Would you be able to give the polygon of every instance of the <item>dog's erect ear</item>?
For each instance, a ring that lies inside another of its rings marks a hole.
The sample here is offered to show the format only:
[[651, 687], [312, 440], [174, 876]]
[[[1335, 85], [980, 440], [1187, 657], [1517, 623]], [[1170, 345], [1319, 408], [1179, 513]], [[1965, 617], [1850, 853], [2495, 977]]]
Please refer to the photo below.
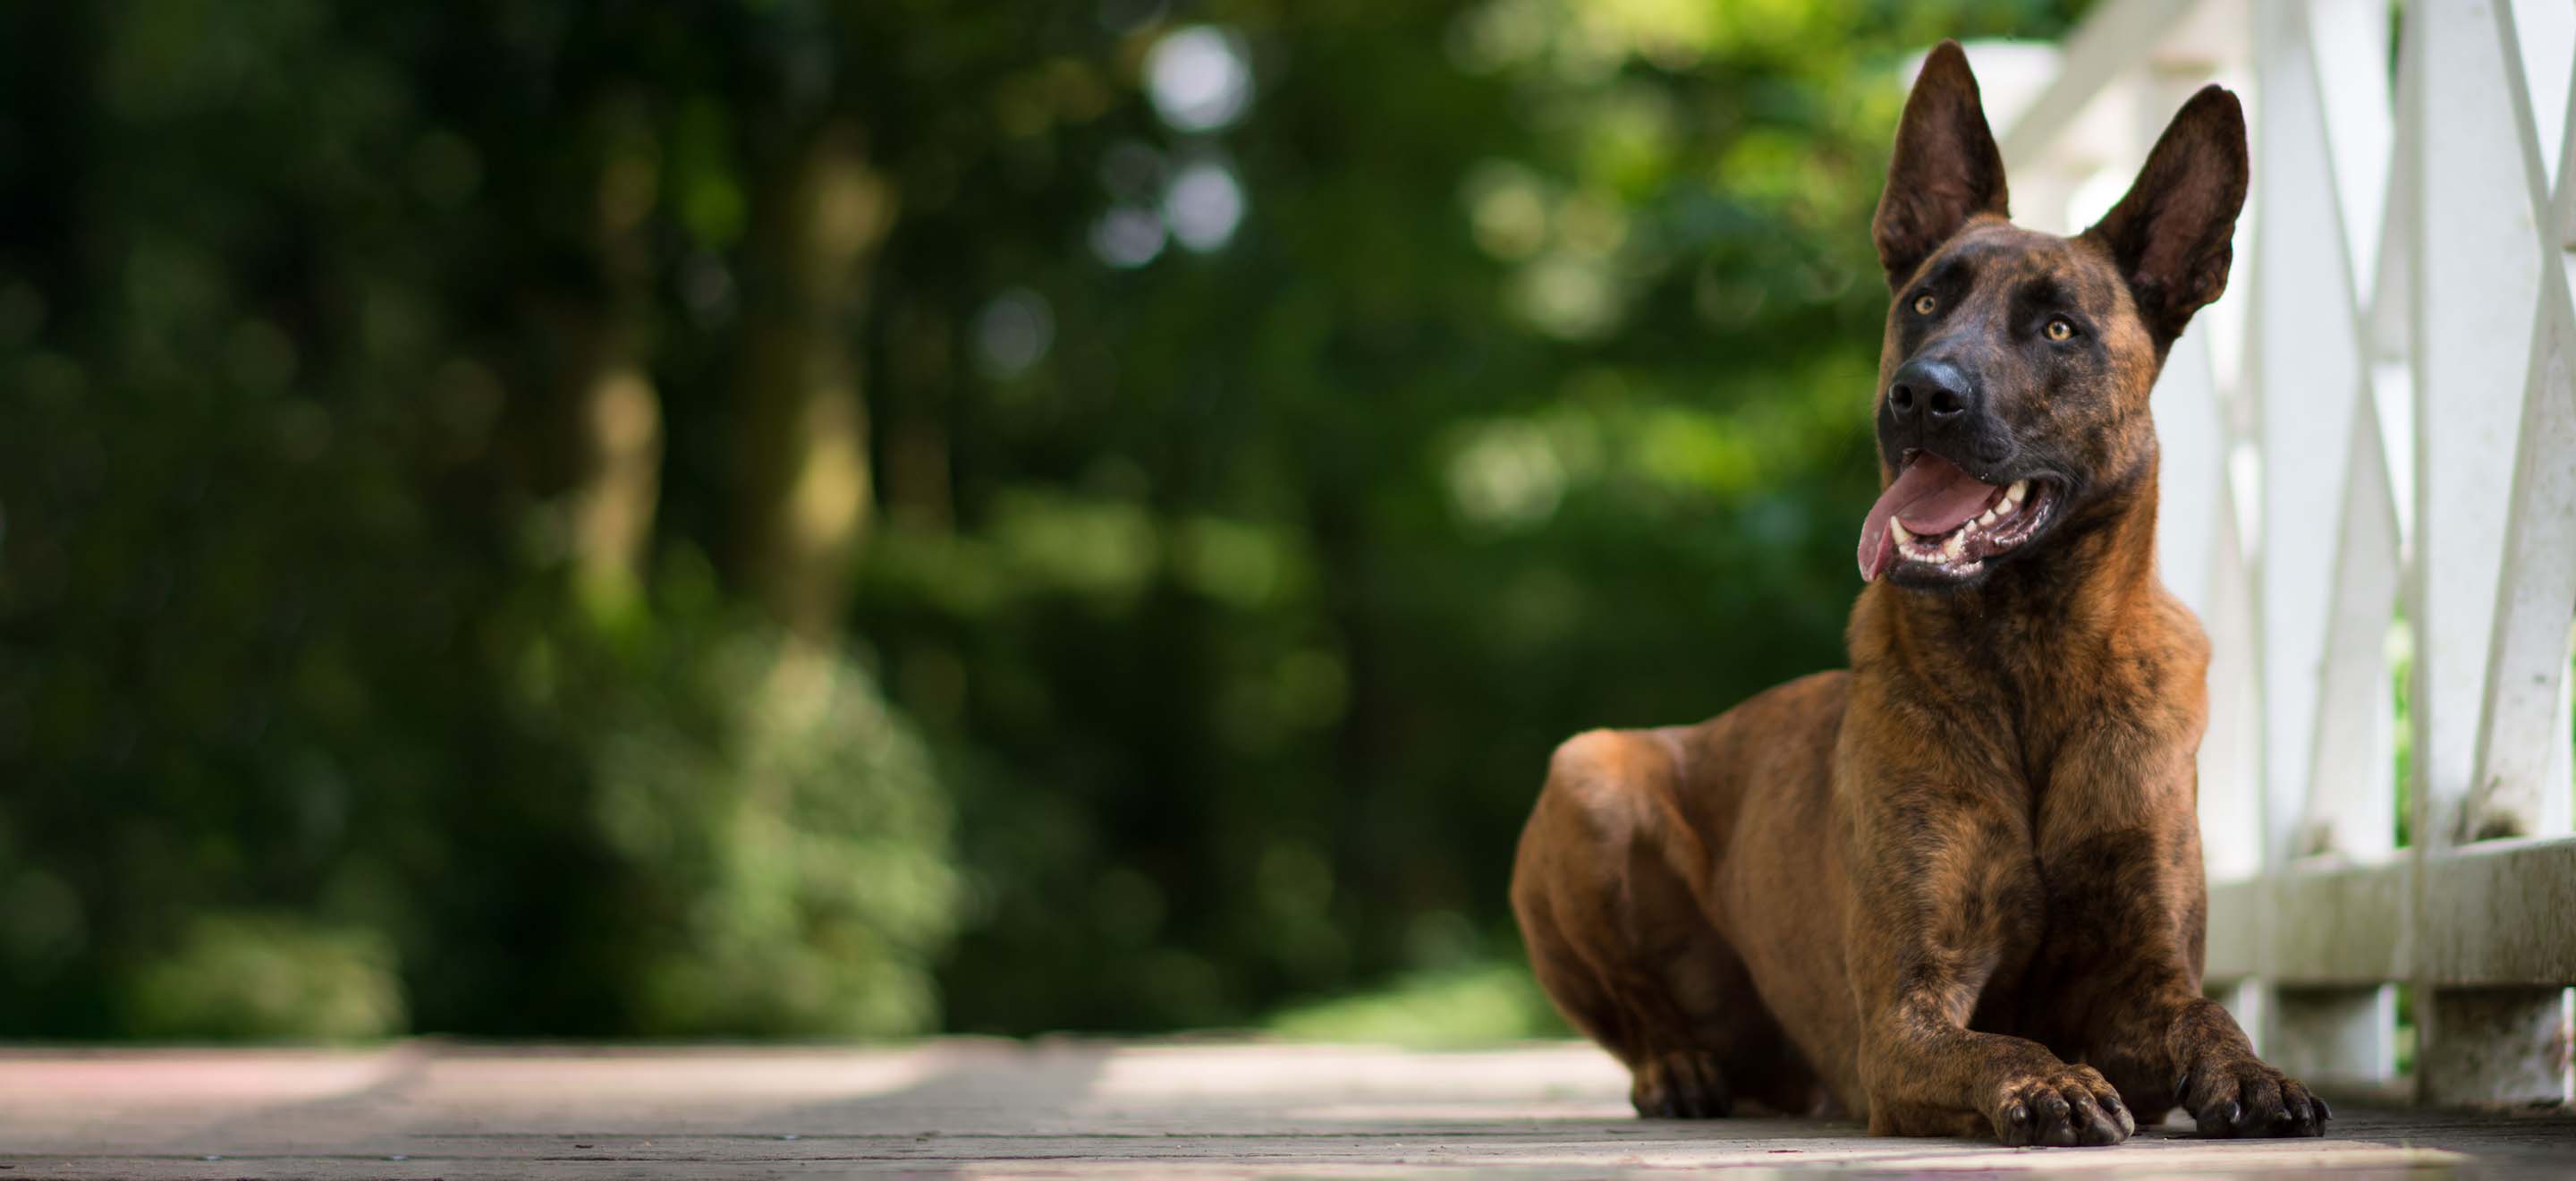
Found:
[[2128, 194], [2085, 235], [2104, 243], [2126, 279], [2136, 304], [2160, 350], [2171, 345], [2196, 311], [2224, 293], [2232, 258], [2232, 232], [2247, 191], [2249, 165], [2245, 122], [2237, 96], [2212, 84], [2197, 92], [2180, 110], [2160, 138]]
[[1875, 243], [1891, 289], [1903, 286], [1916, 269], [1972, 216], [1983, 213], [2006, 215], [2008, 195], [2002, 159], [1983, 113], [1978, 86], [1959, 44], [1945, 39], [1929, 53], [1906, 104], [1884, 190], [1872, 224]]

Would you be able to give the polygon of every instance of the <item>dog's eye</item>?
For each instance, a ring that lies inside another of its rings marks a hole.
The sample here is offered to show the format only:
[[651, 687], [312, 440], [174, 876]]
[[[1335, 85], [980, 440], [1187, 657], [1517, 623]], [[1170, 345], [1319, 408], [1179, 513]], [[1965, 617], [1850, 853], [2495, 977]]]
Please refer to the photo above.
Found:
[[1913, 310], [1918, 314], [1927, 315], [1931, 313], [1937, 305], [1935, 298], [1929, 294], [1924, 294], [1918, 296], [1913, 302]]
[[2074, 334], [2073, 324], [2063, 318], [2053, 318], [2046, 324], [2045, 331], [2048, 340], [2061, 342], [2070, 339]]

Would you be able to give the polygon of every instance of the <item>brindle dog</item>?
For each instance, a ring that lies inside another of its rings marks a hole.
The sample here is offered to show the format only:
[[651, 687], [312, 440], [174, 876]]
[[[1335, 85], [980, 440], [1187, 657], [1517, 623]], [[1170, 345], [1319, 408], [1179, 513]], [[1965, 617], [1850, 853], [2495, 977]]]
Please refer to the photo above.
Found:
[[2331, 1111], [2305, 1087], [2257, 1058], [2235, 1020], [2201, 993], [2206, 901], [2194, 803], [2208, 645], [2193, 616], [2158, 582], [2154, 546], [2158, 456], [2148, 397], [2169, 348], [2195, 312], [2223, 293], [2249, 165], [2240, 103], [2213, 85], [2182, 106], [2123, 201], [2086, 233], [2067, 239], [2009, 225], [2004, 169], [1963, 52], [1946, 42], [1931, 52], [1907, 104], [1872, 230], [1894, 296], [1883, 341], [1875, 427], [1886, 490], [1865, 521], [1857, 557], [1866, 582], [1847, 631], [1852, 668], [1785, 683], [1699, 726], [1584, 733], [1559, 747], [1519, 849], [1512, 895], [1539, 979], [1565, 1015], [1629, 1066], [1641, 1115], [1719, 1117], [1745, 1098], [1787, 1113], [1862, 1113], [1878, 1135], [1993, 1134], [2009, 1145], [2114, 1144], [2181, 1105], [2205, 1135], [2318, 1135]]

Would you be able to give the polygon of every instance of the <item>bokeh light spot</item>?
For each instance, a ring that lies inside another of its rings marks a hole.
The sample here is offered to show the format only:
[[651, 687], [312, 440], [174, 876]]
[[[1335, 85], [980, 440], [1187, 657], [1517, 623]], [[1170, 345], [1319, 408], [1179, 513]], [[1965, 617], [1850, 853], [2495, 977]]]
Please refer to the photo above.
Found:
[[1238, 36], [1213, 26], [1190, 26], [1167, 35], [1149, 52], [1145, 67], [1149, 95], [1160, 116], [1175, 129], [1191, 132], [1214, 131], [1234, 123], [1249, 105], [1251, 94], [1250, 68]]
[[1173, 236], [1186, 248], [1203, 253], [1219, 249], [1229, 241], [1246, 210], [1242, 189], [1230, 171], [1216, 162], [1199, 162], [1184, 168], [1173, 182], [1165, 198], [1162, 212]]
[[974, 328], [975, 357], [979, 370], [992, 379], [1008, 379], [1022, 375], [1044, 358], [1051, 347], [1054, 327], [1050, 304], [1041, 296], [1028, 288], [1014, 288], [995, 297], [977, 316]]
[[1620, 311], [1610, 277], [1597, 262], [1561, 252], [1535, 261], [1522, 273], [1517, 293], [1520, 310], [1533, 325], [1555, 336], [1570, 339], [1598, 338], [1615, 326]]
[[1153, 210], [1130, 205], [1120, 205], [1109, 210], [1094, 224], [1090, 236], [1090, 245], [1097, 256], [1111, 266], [1126, 269], [1143, 266], [1159, 255], [1165, 243], [1165, 228], [1162, 218]]
[[1461, 517], [1483, 527], [1517, 527], [1541, 522], [1554, 512], [1563, 495], [1567, 481], [1565, 469], [1545, 433], [1529, 422], [1509, 420], [1477, 428], [1454, 452], [1447, 471], [1451, 499]]
[[1549, 228], [1549, 207], [1537, 181], [1527, 167], [1510, 161], [1491, 161], [1478, 166], [1467, 181], [1463, 197], [1467, 204], [1473, 236], [1479, 247], [1497, 259], [1518, 260], [1532, 256], [1543, 245]]

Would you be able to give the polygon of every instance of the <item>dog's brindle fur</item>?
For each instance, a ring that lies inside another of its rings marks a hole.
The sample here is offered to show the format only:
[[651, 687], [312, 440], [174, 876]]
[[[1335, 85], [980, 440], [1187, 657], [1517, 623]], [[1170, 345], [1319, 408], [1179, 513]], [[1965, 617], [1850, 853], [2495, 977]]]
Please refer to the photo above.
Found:
[[[1883, 478], [1892, 478], [1911, 437], [1886, 409], [1891, 373], [1932, 352], [1971, 375], [1983, 401], [1963, 436], [1934, 447], [1990, 483], [2031, 474], [2060, 481], [2060, 499], [2042, 533], [1968, 580], [1937, 584], [1899, 568], [1861, 593], [1847, 632], [1852, 667], [1779, 685], [1698, 726], [1584, 733], [1560, 746], [1519, 850], [1512, 895], [1539, 979], [1566, 1016], [1629, 1065], [1640, 1114], [1717, 1117], [1748, 1097], [1781, 1112], [1864, 1115], [1873, 1134], [1993, 1134], [2008, 1144], [2113, 1144], [2180, 1104], [2211, 1135], [2317, 1135], [2330, 1112], [2300, 1084], [2257, 1059], [2235, 1021], [2201, 992], [2206, 901], [2195, 811], [2195, 755], [2205, 722], [2206, 638], [2155, 577], [2156, 453], [2148, 396], [2168, 348], [2196, 310], [2222, 294], [2248, 170], [2242, 112], [2233, 94], [2210, 86], [2182, 107], [2123, 202], [2086, 234], [2064, 239], [2010, 226], [2002, 166], [1963, 54], [1946, 42], [1929, 56], [1906, 108], [1873, 231], [1895, 298], [1882, 347], [1878, 420]], [[2042, 336], [2051, 316], [2079, 329], [2063, 343]]]

